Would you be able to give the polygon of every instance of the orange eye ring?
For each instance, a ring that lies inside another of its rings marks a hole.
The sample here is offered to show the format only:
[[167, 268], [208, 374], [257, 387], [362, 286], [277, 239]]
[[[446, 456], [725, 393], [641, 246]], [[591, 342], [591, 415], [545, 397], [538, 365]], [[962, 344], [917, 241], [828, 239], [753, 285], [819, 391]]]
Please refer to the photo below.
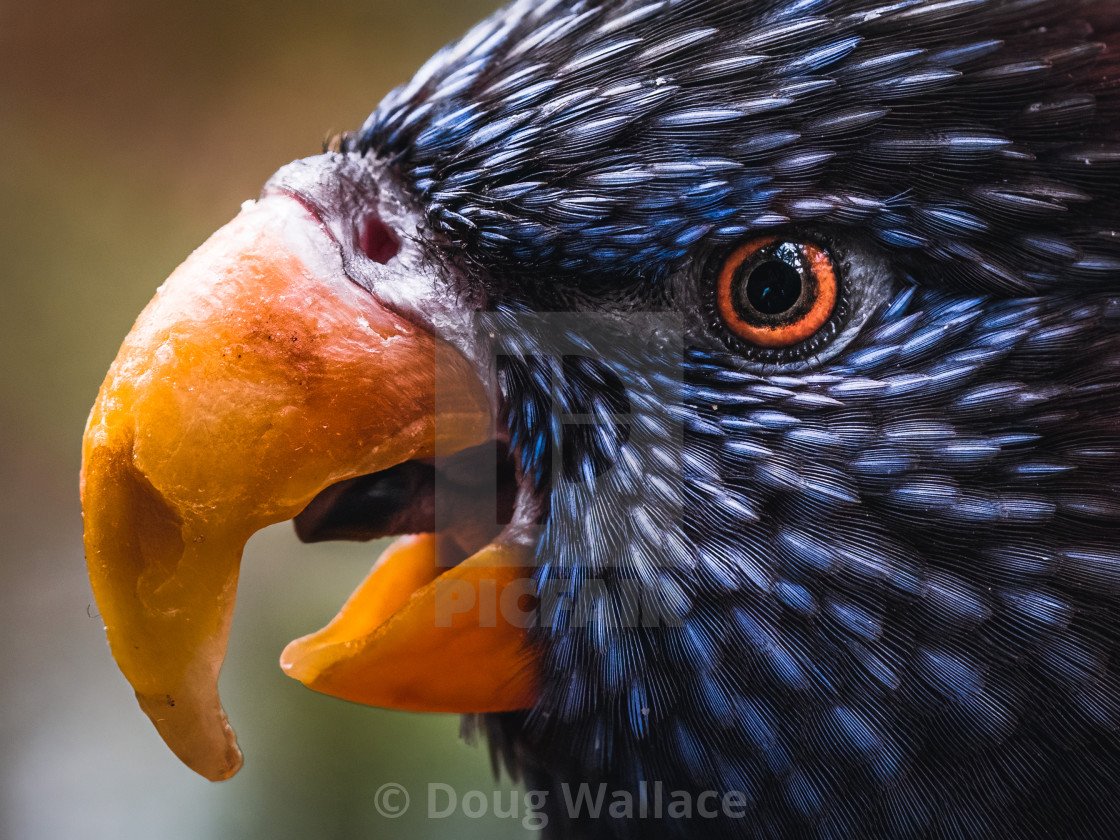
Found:
[[838, 295], [836, 271], [832, 258], [823, 248], [806, 241], [783, 240], [774, 235], [750, 240], [731, 253], [719, 272], [715, 297], [717, 312], [728, 328], [742, 340], [763, 348], [787, 348], [807, 340], [828, 323], [835, 309]]

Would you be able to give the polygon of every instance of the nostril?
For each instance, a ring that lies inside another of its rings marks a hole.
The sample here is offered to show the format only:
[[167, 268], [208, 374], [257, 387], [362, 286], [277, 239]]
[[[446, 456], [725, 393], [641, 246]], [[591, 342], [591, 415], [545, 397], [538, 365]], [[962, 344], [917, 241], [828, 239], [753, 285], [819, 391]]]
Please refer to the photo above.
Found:
[[396, 256], [400, 249], [400, 240], [392, 230], [376, 216], [369, 216], [362, 222], [359, 230], [358, 243], [360, 249], [368, 258], [383, 265]]

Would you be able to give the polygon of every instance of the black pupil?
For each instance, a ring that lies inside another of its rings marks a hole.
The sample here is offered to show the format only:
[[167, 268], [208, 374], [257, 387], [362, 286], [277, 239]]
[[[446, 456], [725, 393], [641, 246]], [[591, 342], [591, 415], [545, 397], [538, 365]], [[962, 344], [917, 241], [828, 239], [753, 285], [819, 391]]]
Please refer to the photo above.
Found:
[[746, 288], [747, 299], [753, 308], [762, 315], [776, 315], [786, 312], [798, 302], [802, 292], [802, 281], [798, 270], [780, 259], [772, 259], [761, 263], [753, 269], [747, 281]]

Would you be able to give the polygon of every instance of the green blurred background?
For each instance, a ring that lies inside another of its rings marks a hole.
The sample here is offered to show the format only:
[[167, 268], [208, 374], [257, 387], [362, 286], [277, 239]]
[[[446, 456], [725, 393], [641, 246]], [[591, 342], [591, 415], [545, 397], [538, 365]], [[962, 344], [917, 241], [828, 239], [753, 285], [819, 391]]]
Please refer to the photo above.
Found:
[[[221, 694], [247, 758], [242, 772], [228, 783], [209, 784], [178, 763], [140, 711], [109, 654], [84, 569], [77, 487], [81, 432], [100, 381], [136, 315], [174, 266], [257, 193], [269, 174], [289, 160], [318, 153], [326, 136], [358, 125], [386, 91], [405, 80], [428, 55], [499, 4], [494, 0], [285, 0], [263, 3], [182, 0], [0, 0], [0, 345], [4, 349], [0, 373], [0, 631], [0, 835], [14, 840], [128, 838], [503, 838], [529, 835], [516, 818], [425, 818], [426, 785], [440, 781], [460, 791], [495, 789], [485, 748], [461, 743], [456, 717], [374, 711], [313, 693], [283, 676], [276, 661], [285, 642], [325, 624], [369, 569], [378, 545], [299, 545], [288, 524], [267, 529], [249, 543]], [[412, 793], [412, 809], [398, 820], [385, 820], [374, 810], [374, 792], [385, 782], [401, 783]]]

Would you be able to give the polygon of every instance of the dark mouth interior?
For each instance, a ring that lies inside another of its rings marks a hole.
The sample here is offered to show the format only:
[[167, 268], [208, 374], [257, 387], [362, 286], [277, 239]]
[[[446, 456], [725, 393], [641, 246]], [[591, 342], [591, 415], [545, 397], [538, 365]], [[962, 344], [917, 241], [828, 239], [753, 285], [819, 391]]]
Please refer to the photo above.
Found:
[[449, 456], [409, 461], [379, 472], [346, 480], [322, 490], [294, 520], [297, 537], [307, 543], [335, 540], [361, 541], [406, 534], [438, 532], [452, 537], [467, 556], [491, 541], [511, 521], [517, 490], [516, 467], [506, 443], [494, 440]]

